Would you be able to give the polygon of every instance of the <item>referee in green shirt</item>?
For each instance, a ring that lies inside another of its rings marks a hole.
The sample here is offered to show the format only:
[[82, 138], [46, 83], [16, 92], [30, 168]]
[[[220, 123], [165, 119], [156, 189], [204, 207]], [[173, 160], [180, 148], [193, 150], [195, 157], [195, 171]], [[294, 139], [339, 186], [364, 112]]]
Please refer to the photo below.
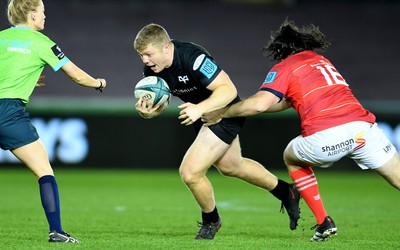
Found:
[[5, 150], [9, 150], [34, 173], [38, 180], [41, 200], [49, 226], [48, 242], [67, 242], [78, 243], [79, 241], [63, 231], [60, 216], [60, 207], [57, 183], [45, 149], [34, 126], [31, 122], [29, 116], [24, 107], [29, 102], [29, 98], [38, 82], [44, 68], [47, 64], [55, 71], [61, 70], [79, 85], [96, 89], [102, 91], [106, 86], [106, 79], [99, 78], [95, 79], [82, 70], [69, 60], [54, 42], [40, 32], [44, 29], [45, 19], [45, 9], [42, 0], [8, 0], [7, 16], [9, 21], [13, 26], [0, 32], [0, 147]]

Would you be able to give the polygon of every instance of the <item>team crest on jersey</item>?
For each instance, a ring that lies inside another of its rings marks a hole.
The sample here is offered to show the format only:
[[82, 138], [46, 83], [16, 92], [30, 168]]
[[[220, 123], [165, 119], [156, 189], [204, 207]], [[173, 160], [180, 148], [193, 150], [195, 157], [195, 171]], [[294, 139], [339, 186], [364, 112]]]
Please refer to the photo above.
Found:
[[63, 52], [62, 52], [60, 47], [57, 45], [55, 45], [51, 48], [55, 56], [57, 56], [59, 60], [63, 59], [65, 56]]
[[179, 82], [183, 82], [185, 85], [188, 80], [189, 82], [189, 79], [187, 75], [183, 76], [178, 76], [178, 80]]
[[217, 68], [218, 68], [216, 64], [208, 58], [206, 58], [206, 59], [203, 63], [200, 68], [200, 72], [203, 73], [209, 80], [212, 77], [217, 70]]
[[272, 71], [268, 73], [264, 81], [264, 84], [268, 83], [272, 83], [275, 79], [278, 72], [276, 71]]

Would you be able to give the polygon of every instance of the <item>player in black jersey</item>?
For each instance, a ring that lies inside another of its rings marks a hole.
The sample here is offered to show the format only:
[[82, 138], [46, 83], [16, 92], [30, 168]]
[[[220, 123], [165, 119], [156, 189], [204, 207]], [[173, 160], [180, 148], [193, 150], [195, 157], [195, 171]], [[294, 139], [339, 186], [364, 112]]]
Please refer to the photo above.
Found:
[[[277, 178], [256, 161], [242, 157], [238, 134], [244, 124], [244, 118], [235, 118], [223, 119], [217, 124], [208, 127], [204, 126], [201, 117], [204, 113], [218, 109], [240, 100], [235, 86], [225, 71], [220, 68], [208, 52], [200, 46], [190, 42], [171, 40], [166, 30], [158, 24], [149, 24], [141, 29], [135, 38], [134, 47], [139, 54], [144, 64], [144, 76], [154, 75], [163, 78], [168, 84], [173, 95], [179, 97], [184, 103], [180, 105], [179, 119], [183, 125], [194, 125], [197, 136], [185, 155], [180, 165], [179, 172], [183, 181], [191, 191], [202, 211], [202, 223], [195, 239], [213, 239], [221, 224], [221, 219], [217, 210], [212, 186], [205, 174], [213, 164], [223, 175], [239, 178], [258, 187], [268, 190], [276, 197], [282, 201], [282, 206], [287, 210], [290, 220], [290, 228], [295, 230], [299, 216], [299, 194], [293, 185]], [[136, 109], [141, 116], [147, 119], [157, 116], [168, 106], [167, 102], [159, 106], [148, 105], [141, 97], [136, 104]]]

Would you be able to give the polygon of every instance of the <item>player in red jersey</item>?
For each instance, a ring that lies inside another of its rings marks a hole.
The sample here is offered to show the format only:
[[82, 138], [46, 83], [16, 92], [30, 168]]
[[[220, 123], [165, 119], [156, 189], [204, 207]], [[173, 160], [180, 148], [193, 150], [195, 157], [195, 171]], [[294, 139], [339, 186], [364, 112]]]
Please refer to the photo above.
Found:
[[263, 112], [276, 112], [292, 107], [296, 110], [300, 117], [302, 131], [301, 135], [295, 138], [289, 143], [284, 152], [284, 160], [291, 177], [295, 183], [297, 189], [316, 217], [317, 224], [313, 229], [317, 230], [310, 241], [324, 241], [337, 232], [336, 225], [326, 212], [319, 192], [316, 178], [311, 167], [315, 166], [324, 167], [330, 167], [333, 163], [346, 156], [351, 158], [358, 164], [361, 169], [372, 169], [382, 176], [395, 188], [400, 189], [400, 158], [394, 146], [377, 126], [374, 115], [363, 107], [355, 97], [344, 79], [329, 60], [317, 53], [325, 50], [330, 44], [325, 39], [325, 35], [314, 25], [299, 28], [291, 21], [285, 20], [278, 31], [273, 33], [271, 42], [261, 50], [265, 55], [278, 62], [268, 73], [258, 92], [252, 96], [228, 107], [203, 115], [202, 119], [209, 124], [217, 123], [220, 118], [254, 115]]

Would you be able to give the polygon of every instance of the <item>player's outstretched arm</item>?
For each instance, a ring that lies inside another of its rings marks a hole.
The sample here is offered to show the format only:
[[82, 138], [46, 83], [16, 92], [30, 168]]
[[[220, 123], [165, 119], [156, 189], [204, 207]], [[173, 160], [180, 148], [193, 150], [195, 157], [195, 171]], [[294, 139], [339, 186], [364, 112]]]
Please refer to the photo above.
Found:
[[69, 61], [61, 68], [64, 72], [67, 75], [75, 82], [82, 86], [94, 88], [101, 91], [106, 87], [106, 80], [102, 78], [99, 78], [95, 79], [70, 61]]
[[270, 113], [283, 111], [292, 107], [290, 103], [285, 99], [282, 100], [282, 101], [271, 106], [264, 112], [269, 113]]
[[[276, 96], [268, 91], [258, 91], [257, 93], [241, 101], [230, 106], [225, 112], [222, 117], [224, 118], [235, 117], [245, 117], [254, 115], [265, 112], [274, 112], [278, 111], [280, 107], [273, 107], [278, 103], [280, 99]], [[276, 111], [269, 110], [270, 109], [278, 108], [274, 110]]]

